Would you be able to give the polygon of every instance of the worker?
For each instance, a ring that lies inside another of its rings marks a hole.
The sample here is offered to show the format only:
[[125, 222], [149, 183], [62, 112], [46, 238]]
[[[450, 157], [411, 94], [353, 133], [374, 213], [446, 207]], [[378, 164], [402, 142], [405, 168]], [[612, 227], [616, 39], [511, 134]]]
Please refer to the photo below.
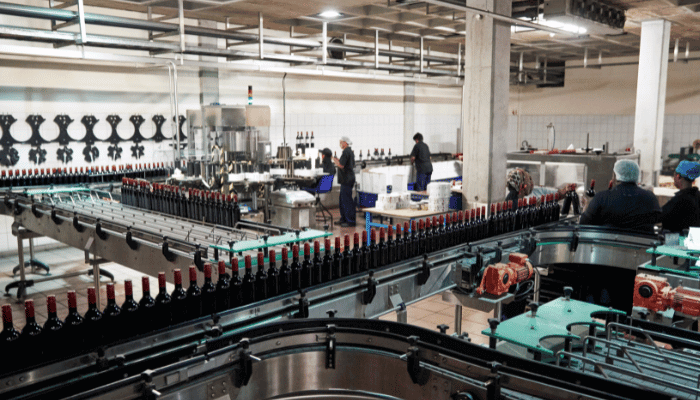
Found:
[[580, 218], [580, 225], [593, 225], [606, 226], [638, 231], [651, 234], [654, 232], [654, 226], [661, 211], [657, 198], [652, 192], [641, 188], [637, 185], [640, 175], [640, 170], [636, 161], [623, 159], [616, 162], [613, 169], [614, 173], [615, 185], [611, 190], [597, 192]]
[[340, 159], [333, 157], [333, 161], [338, 169], [338, 182], [340, 186], [339, 206], [340, 210], [340, 221], [342, 227], [354, 227], [356, 224], [356, 215], [355, 206], [353, 198], [353, 188], [355, 181], [355, 176], [354, 171], [355, 163], [354, 154], [350, 146], [352, 141], [346, 136], [340, 138], [340, 146], [342, 150]]
[[414, 187], [414, 191], [425, 191], [430, 182], [433, 169], [430, 159], [430, 151], [428, 145], [424, 143], [423, 135], [421, 133], [417, 133], [412, 137], [416, 144], [415, 144], [411, 153], [411, 162], [415, 164], [416, 174], [416, 183]]
[[508, 201], [513, 201], [513, 205], [517, 208], [518, 199], [534, 196], [539, 201], [541, 196], [550, 194], [559, 193], [561, 199], [572, 184], [565, 184], [557, 188], [541, 186], [534, 186], [531, 176], [528, 172], [520, 168], [514, 168], [508, 172], [506, 183], [508, 193], [505, 200]]
[[328, 148], [324, 148], [321, 152], [322, 156], [322, 160], [321, 165], [324, 174], [330, 175], [335, 173], [335, 168], [332, 159], [333, 155], [332, 151]]
[[675, 196], [671, 199], [663, 206], [660, 220], [663, 229], [667, 230], [674, 233], [679, 233], [690, 227], [700, 227], [700, 194], [697, 187], [693, 187], [693, 182], [700, 174], [700, 164], [688, 161], [681, 161], [675, 171], [673, 178], [675, 187], [679, 189]]

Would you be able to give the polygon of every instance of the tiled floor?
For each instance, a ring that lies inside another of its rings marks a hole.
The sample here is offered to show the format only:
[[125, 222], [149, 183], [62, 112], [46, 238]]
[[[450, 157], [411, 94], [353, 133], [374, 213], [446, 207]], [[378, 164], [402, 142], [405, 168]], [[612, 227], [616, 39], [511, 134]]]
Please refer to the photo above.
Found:
[[[84, 313], [87, 308], [87, 287], [94, 286], [93, 277], [85, 274], [80, 276], [41, 282], [27, 289], [27, 299], [34, 299], [38, 323], [43, 324], [47, 316], [46, 309], [46, 296], [55, 295], [57, 299], [57, 310], [60, 318], [67, 314], [67, 304], [66, 291], [75, 290], [77, 294], [79, 312]], [[430, 329], [437, 330], [438, 325], [444, 324], [450, 327], [448, 333], [454, 333], [454, 306], [442, 301], [440, 294], [408, 306], [408, 323]], [[84, 261], [84, 253], [77, 249], [66, 247], [36, 253], [35, 258], [50, 265], [52, 275], [78, 271], [87, 271], [90, 267]], [[137, 300], [141, 297], [141, 281], [142, 273], [114, 263], [101, 264], [102, 269], [110, 271], [115, 277], [115, 289], [118, 305], [124, 301], [124, 280], [132, 279], [134, 295]], [[487, 339], [479, 333], [487, 326], [489, 315], [476, 311], [463, 309], [462, 331], [467, 332], [474, 343], [488, 343]], [[0, 258], [0, 290], [4, 290], [7, 284], [19, 278], [12, 275], [12, 269], [18, 262], [17, 255]], [[18, 330], [24, 323], [24, 305], [16, 302], [16, 297], [6, 296], [0, 298], [0, 304], [11, 304], [13, 308], [13, 319]], [[364, 230], [364, 223], [359, 223], [355, 228], [334, 227], [333, 233], [337, 235], [351, 234]], [[110, 280], [102, 276], [100, 288], [102, 307], [106, 302], [106, 284]], [[158, 288], [156, 277], [150, 277], [151, 295], [155, 297]], [[41, 279], [43, 272], [36, 274], [28, 274], [26, 279]], [[396, 316], [393, 312], [380, 318], [394, 321]], [[338, 220], [338, 209], [332, 209], [334, 220]], [[168, 283], [168, 291], [173, 291], [173, 285]], [[365, 222], [358, 213], [358, 222]], [[12, 295], [16, 295], [16, 290], [11, 290]]]

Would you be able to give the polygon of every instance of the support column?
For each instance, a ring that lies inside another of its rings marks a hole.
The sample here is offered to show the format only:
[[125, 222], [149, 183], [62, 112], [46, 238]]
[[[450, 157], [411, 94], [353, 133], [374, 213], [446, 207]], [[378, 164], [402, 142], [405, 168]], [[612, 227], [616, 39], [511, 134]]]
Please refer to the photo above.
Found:
[[657, 186], [661, 165], [663, 133], [667, 79], [668, 59], [671, 22], [663, 20], [642, 21], [635, 116], [634, 139], [634, 149], [640, 153], [641, 182], [647, 185]]
[[403, 146], [404, 154], [410, 154], [415, 144], [412, 138], [415, 133], [415, 94], [416, 84], [413, 82], [404, 82], [404, 108], [403, 119], [404, 137]]
[[[462, 147], [464, 156], [463, 175], [463, 194], [466, 206], [475, 202], [486, 203], [503, 200], [505, 196], [507, 135], [509, 94], [510, 42], [510, 25], [485, 16], [468, 13], [466, 18], [465, 64], [462, 111]], [[511, 16], [511, 0], [467, 0], [467, 6], [480, 8], [504, 15]]]
[[[210, 68], [201, 68], [199, 72], [200, 90], [200, 104], [204, 105], [208, 105], [212, 103], [219, 103], [219, 73], [218, 69]], [[205, 47], [216, 48], [218, 39], [214, 38], [200, 37], [199, 38], [199, 43], [200, 47]], [[208, 28], [216, 29], [218, 24], [214, 21], [199, 21], [199, 27]], [[209, 61], [216, 62], [218, 57], [200, 56], [200, 61]]]

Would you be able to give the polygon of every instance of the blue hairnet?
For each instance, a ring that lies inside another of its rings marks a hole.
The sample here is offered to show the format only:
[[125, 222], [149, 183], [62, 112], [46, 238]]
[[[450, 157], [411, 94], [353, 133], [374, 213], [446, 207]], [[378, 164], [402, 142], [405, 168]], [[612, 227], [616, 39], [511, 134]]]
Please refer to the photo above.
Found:
[[633, 182], [635, 183], [639, 181], [640, 172], [639, 167], [636, 161], [623, 159], [616, 162], [614, 166], [614, 172], [617, 180], [621, 182]]
[[688, 179], [692, 181], [696, 179], [700, 174], [700, 164], [694, 162], [686, 161], [681, 161], [677, 168], [676, 168], [675, 172]]

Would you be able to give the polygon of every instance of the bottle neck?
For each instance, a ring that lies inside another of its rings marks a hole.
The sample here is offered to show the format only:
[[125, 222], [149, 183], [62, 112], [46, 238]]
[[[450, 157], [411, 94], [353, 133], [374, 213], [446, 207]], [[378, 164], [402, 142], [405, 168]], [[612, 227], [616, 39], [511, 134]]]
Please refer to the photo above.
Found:
[[57, 312], [53, 311], [55, 312], [48, 312], [48, 319], [57, 319]]
[[197, 286], [197, 281], [195, 280], [193, 281], [192, 279], [190, 282], [190, 286]]
[[76, 314], [78, 313], [77, 308], [78, 307], [69, 307], [69, 312], [67, 313], [72, 314]]
[[3, 321], [3, 330], [6, 331], [10, 331], [14, 329], [13, 322], [11, 321]]
[[160, 286], [159, 289], [159, 294], [167, 294], [166, 287], [164, 286]]
[[150, 290], [144, 290], [142, 293], [142, 297], [146, 298], [151, 297], [150, 292]]

